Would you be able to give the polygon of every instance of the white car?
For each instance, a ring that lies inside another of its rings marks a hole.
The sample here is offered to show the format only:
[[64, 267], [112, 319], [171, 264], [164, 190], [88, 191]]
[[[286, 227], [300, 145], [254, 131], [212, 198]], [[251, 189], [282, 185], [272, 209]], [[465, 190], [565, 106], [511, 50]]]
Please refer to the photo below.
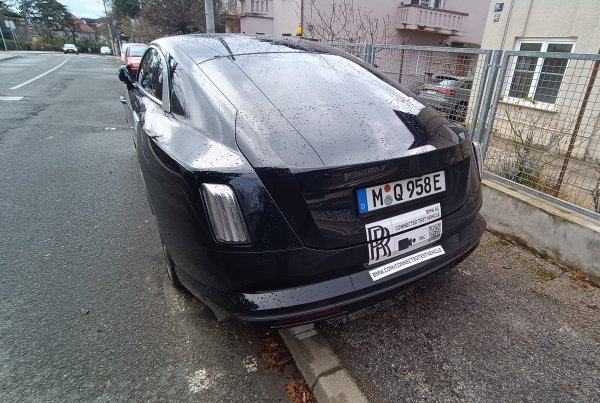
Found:
[[110, 47], [106, 46], [102, 46], [100, 49], [100, 54], [103, 55], [111, 55], [112, 53], [112, 51]]
[[64, 44], [63, 49], [62, 47], [64, 54], [71, 53], [79, 54], [79, 51], [77, 47], [73, 44]]

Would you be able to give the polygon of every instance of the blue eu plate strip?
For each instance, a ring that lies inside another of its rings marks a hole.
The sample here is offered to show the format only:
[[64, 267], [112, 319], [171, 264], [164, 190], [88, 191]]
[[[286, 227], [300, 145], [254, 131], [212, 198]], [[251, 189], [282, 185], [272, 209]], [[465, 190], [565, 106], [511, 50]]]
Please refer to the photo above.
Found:
[[368, 212], [368, 205], [366, 189], [359, 189], [357, 192], [358, 206], [360, 215]]

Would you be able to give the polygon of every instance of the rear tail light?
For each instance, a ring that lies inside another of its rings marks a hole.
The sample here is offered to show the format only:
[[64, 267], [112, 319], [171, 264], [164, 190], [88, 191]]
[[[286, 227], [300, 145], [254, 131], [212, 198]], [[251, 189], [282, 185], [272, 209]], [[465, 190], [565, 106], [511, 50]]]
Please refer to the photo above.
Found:
[[454, 95], [455, 93], [455, 91], [451, 89], [438, 89], [437, 92], [438, 92], [445, 95]]
[[481, 181], [482, 178], [483, 172], [483, 158], [481, 146], [477, 141], [473, 141], [473, 148], [479, 173], [479, 177]]
[[232, 243], [245, 244], [250, 242], [250, 239], [243, 216], [238, 204], [233, 190], [229, 185], [215, 184], [202, 184], [202, 191], [209, 219], [215, 238], [222, 243]]

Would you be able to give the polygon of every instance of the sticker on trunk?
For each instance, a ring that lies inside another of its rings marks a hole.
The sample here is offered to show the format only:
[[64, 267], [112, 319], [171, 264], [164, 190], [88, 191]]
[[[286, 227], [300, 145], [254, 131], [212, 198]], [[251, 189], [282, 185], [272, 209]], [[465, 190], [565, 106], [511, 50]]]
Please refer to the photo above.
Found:
[[442, 192], [446, 190], [445, 176], [444, 171], [440, 171], [429, 174], [366, 188], [358, 189], [357, 194], [358, 209], [360, 214], [362, 214], [383, 208], [389, 207], [434, 194]]
[[437, 241], [441, 238], [442, 232], [442, 221], [439, 220], [432, 223], [407, 231], [394, 235], [390, 235], [390, 231], [387, 227], [374, 223], [365, 227], [367, 235], [369, 258], [369, 264], [373, 264], [393, 258]]
[[444, 254], [445, 252], [441, 245], [421, 251], [409, 256], [404, 257], [398, 260], [388, 263], [370, 271], [369, 273], [373, 281], [376, 281], [422, 262], [426, 261]]
[[411, 211], [407, 213], [384, 219], [366, 225], [367, 238], [370, 242], [376, 239], [375, 234], [370, 234], [370, 229], [375, 228], [374, 231], [382, 233], [386, 230], [387, 235], [393, 235], [397, 233], [403, 232], [419, 226], [433, 222], [441, 218], [441, 207], [440, 202], [432, 205]]

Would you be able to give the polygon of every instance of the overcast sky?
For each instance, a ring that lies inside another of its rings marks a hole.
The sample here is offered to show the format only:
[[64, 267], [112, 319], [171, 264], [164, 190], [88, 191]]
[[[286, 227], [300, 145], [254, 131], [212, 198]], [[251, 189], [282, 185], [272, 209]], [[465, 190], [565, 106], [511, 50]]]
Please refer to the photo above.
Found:
[[79, 18], [98, 18], [104, 16], [104, 9], [102, 0], [57, 0], [66, 6], [70, 10], [72, 14]]

